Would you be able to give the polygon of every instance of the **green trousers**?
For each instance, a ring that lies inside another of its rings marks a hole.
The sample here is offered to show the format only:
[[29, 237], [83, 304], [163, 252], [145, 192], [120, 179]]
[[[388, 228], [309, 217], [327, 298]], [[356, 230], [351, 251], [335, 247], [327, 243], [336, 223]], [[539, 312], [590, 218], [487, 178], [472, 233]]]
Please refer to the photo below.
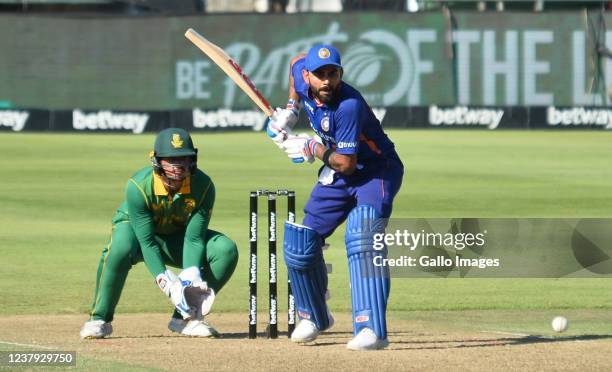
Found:
[[[103, 249], [98, 267], [93, 305], [90, 315], [92, 320], [103, 320], [107, 322], [111, 322], [129, 271], [133, 265], [144, 260], [136, 237], [128, 221], [114, 225], [109, 243]], [[213, 230], [208, 230], [205, 246], [205, 255], [200, 269], [202, 277], [217, 294], [230, 278], [234, 271], [238, 260], [238, 251], [235, 243], [223, 234]], [[162, 256], [166, 265], [176, 267], [182, 267], [183, 234], [156, 236], [161, 248]], [[176, 311], [173, 317], [180, 317]]]

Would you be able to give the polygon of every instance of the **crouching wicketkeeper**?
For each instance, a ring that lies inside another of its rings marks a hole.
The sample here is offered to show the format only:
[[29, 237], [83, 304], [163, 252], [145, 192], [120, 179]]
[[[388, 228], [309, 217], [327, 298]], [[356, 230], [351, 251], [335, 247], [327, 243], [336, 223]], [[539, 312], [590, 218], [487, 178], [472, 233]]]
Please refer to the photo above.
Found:
[[[151, 157], [152, 165], [136, 172], [127, 183], [126, 196], [112, 220], [112, 232], [109, 242], [103, 249], [97, 273], [94, 300], [89, 320], [85, 323], [80, 332], [81, 338], [101, 338], [111, 334], [113, 316], [129, 271], [133, 264], [143, 261], [163, 293], [170, 298], [175, 310], [168, 327], [172, 331], [185, 335], [205, 337], [216, 336], [217, 332], [203, 318], [209, 312], [215, 296], [232, 275], [238, 261], [238, 253], [235, 243], [222, 233], [208, 229], [215, 197], [215, 189], [210, 177], [196, 167], [197, 151], [188, 132], [178, 128], [168, 128], [158, 134]], [[177, 277], [166, 265], [183, 268]]]

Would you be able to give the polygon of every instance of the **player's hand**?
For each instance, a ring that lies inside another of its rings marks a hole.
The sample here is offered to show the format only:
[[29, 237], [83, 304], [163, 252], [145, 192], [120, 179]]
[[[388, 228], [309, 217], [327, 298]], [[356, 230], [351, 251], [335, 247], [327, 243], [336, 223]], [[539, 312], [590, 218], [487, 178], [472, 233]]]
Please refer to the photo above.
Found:
[[193, 304], [188, 303], [187, 299], [185, 296], [185, 289], [191, 286], [191, 281], [181, 281], [177, 275], [170, 270], [166, 270], [165, 272], [160, 274], [156, 277], [156, 281], [160, 289], [167, 296], [184, 319], [187, 319], [195, 317], [197, 310]]
[[322, 146], [322, 144], [315, 139], [305, 134], [301, 134], [299, 135], [291, 135], [282, 143], [281, 147], [290, 159], [295, 163], [302, 163], [306, 162], [311, 163], [315, 160], [315, 150], [317, 146]]
[[184, 296], [186, 301], [194, 315], [195, 319], [200, 319], [209, 313], [215, 298], [215, 294], [213, 289], [208, 287], [207, 283], [201, 279], [200, 271], [196, 266], [192, 266], [183, 270], [178, 276], [183, 284], [190, 283], [184, 290]]
[[285, 141], [291, 133], [296, 124], [297, 124], [299, 112], [297, 108], [293, 106], [290, 108], [277, 108], [272, 117], [268, 118], [266, 125], [266, 134], [278, 145]]
[[188, 297], [188, 303], [193, 303], [195, 307], [196, 311], [195, 318], [200, 319], [210, 313], [213, 304], [215, 299], [215, 293], [213, 289], [208, 287], [206, 282], [201, 282], [199, 283], [194, 283], [191, 289], [186, 289], [186, 297]]

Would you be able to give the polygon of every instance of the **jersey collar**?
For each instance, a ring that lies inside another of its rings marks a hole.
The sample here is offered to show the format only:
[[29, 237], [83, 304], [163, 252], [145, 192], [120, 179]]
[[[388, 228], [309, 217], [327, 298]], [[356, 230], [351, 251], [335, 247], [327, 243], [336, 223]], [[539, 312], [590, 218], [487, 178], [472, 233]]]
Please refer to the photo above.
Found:
[[[161, 178], [157, 173], [153, 173], [154, 181], [153, 180], [154, 191], [155, 195], [164, 196], [168, 195], [168, 192], [165, 187]], [[190, 194], [190, 176], [188, 176], [183, 182], [182, 186], [178, 193], [181, 194]]]

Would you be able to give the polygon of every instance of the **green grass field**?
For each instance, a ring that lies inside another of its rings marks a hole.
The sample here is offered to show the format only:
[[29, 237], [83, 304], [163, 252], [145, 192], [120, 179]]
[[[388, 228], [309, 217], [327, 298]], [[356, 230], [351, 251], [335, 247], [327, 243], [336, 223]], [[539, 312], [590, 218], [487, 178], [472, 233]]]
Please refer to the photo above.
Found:
[[[0, 294], [0, 316], [23, 314], [83, 314], [84, 321], [91, 301], [98, 258], [110, 232], [110, 219], [122, 198], [126, 181], [135, 170], [148, 165], [148, 152], [152, 146], [154, 135], [116, 135], [12, 134], [1, 133], [0, 138], [0, 162], [3, 175], [0, 184]], [[404, 184], [395, 202], [394, 217], [612, 217], [612, 134], [598, 131], [389, 131], [406, 166]], [[303, 205], [316, 178], [316, 165], [294, 165], [261, 133], [194, 134], [194, 140], [200, 151], [199, 166], [214, 179], [217, 189], [217, 200], [211, 226], [236, 240], [242, 256], [235, 275], [219, 296], [216, 311], [241, 313], [247, 311], [248, 191], [257, 188], [289, 188], [297, 191], [298, 220]], [[579, 310], [612, 309], [612, 281], [605, 279], [395, 279], [389, 307], [391, 311], [442, 310]], [[130, 275], [116, 314], [140, 312], [170, 312], [170, 305], [157, 288], [143, 264], [138, 264]], [[325, 258], [335, 266], [330, 277], [331, 305], [334, 311], [349, 311], [350, 301], [342, 227], [329, 241], [332, 246]], [[262, 304], [266, 304], [265, 268], [260, 266]], [[285, 286], [280, 285], [280, 294], [284, 300]], [[284, 214], [284, 205], [281, 201], [278, 214]]]

